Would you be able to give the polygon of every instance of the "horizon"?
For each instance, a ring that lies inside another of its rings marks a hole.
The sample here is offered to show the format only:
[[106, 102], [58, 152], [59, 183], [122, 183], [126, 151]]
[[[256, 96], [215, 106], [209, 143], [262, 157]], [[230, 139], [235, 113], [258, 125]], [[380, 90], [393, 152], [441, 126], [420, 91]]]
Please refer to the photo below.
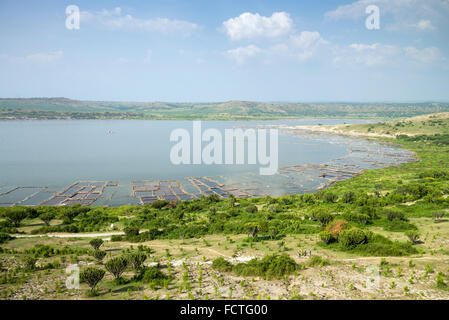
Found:
[[300, 104], [385, 104], [383, 103], [400, 104], [414, 103], [417, 104], [429, 104], [436, 103], [449, 104], [449, 100], [412, 100], [408, 101], [404, 100], [398, 101], [359, 101], [292, 101], [264, 101], [248, 100], [236, 99], [228, 100], [206, 101], [164, 101], [154, 100], [150, 101], [142, 100], [111, 100], [107, 99], [99, 100], [88, 100], [64, 97], [43, 97], [19, 97], [15, 98], [7, 97], [0, 97], [0, 100], [30, 100], [37, 99], [35, 100], [43, 99], [66, 99], [71, 101], [90, 102], [100, 102], [123, 103], [164, 103], [187, 104], [218, 104], [234, 102], [246, 102], [250, 103], [273, 104], [281, 104], [285, 103]]
[[[70, 97], [83, 101], [117, 101], [138, 102], [161, 101], [203, 102], [244, 101], [274, 103], [356, 103], [394, 103], [449, 102], [449, 1], [431, 0], [419, 0], [412, 2], [379, 0], [337, 1], [256, 1], [208, 1], [198, 0], [187, 3], [179, 0], [142, 2], [136, 1], [66, 1], [60, 2], [49, 0], [38, 2], [5, 0], [0, 3], [0, 37], [2, 41], [0, 52], [0, 85], [2, 95], [14, 98], [33, 97]], [[365, 12], [372, 3], [379, 7], [379, 23], [377, 27], [369, 29], [367, 25], [371, 16]], [[79, 28], [71, 28], [70, 24], [74, 22], [70, 5], [79, 8]]]

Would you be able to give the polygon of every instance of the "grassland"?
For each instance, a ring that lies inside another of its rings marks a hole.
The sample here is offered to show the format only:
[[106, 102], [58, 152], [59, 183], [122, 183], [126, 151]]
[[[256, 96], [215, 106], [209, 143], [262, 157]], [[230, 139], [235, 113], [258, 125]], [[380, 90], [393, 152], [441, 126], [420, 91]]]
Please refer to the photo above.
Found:
[[[213, 197], [178, 203], [157, 202], [150, 206], [125, 206], [117, 208], [48, 207], [0, 209], [1, 268], [0, 297], [4, 299], [287, 299], [449, 299], [449, 142], [447, 113], [387, 123], [345, 126], [338, 132], [332, 127], [320, 126], [320, 130], [363, 135], [389, 143], [395, 143], [415, 152], [420, 160], [399, 166], [367, 171], [356, 177], [335, 184], [314, 194], [295, 195], [278, 198], [232, 199], [221, 200]], [[66, 266], [78, 263], [81, 272], [89, 267], [107, 271], [94, 292], [89, 292], [86, 282], [78, 289], [66, 289]], [[128, 265], [117, 280], [107, 269], [108, 262], [117, 257], [128, 257], [133, 254], [146, 255], [145, 266], [137, 270]], [[99, 250], [106, 253], [100, 262], [89, 243], [96, 233], [113, 233], [103, 237], [104, 241]], [[379, 271], [379, 282], [372, 281], [371, 270]], [[305, 250], [313, 255], [298, 255]]]
[[243, 101], [234, 101], [211, 103], [177, 103], [155, 102], [118, 102], [96, 101], [82, 101], [63, 98], [33, 98], [31, 99], [0, 99], [0, 120], [27, 119], [142, 119], [165, 120], [262, 120], [308, 118], [373, 119], [394, 119], [417, 116], [425, 114], [449, 111], [449, 103], [411, 103], [407, 104], [393, 103], [267, 103]]

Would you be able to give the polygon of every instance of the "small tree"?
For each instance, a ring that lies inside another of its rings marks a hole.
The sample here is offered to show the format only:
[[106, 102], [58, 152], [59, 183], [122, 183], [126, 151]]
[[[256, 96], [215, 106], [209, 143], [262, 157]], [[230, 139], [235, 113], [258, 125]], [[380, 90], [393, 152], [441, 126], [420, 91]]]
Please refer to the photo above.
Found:
[[89, 267], [80, 273], [80, 280], [83, 282], [87, 283], [88, 285], [91, 289], [91, 294], [96, 294], [96, 287], [98, 283], [102, 280], [105, 274], [105, 271], [103, 270], [92, 267]]
[[92, 239], [89, 243], [95, 250], [98, 250], [103, 243], [103, 240], [99, 238], [94, 238], [96, 239]]
[[144, 262], [147, 258], [146, 254], [142, 252], [133, 252], [128, 255], [128, 259], [129, 263], [133, 266], [133, 268], [137, 271], [141, 270], [142, 267]]
[[245, 228], [248, 234], [254, 238], [257, 237], [259, 231], [259, 227], [258, 223], [252, 222], [250, 222], [245, 224]]
[[279, 232], [278, 228], [272, 226], [272, 227], [269, 228], [269, 235], [272, 240], [276, 238], [279, 233]]
[[52, 219], [53, 220], [55, 218], [55, 214], [52, 212], [45, 212], [38, 216], [47, 226], [49, 226]]
[[419, 242], [419, 239], [420, 235], [417, 231], [413, 230], [410, 230], [405, 233], [406, 235], [413, 244], [415, 244]]
[[23, 208], [12, 208], [8, 210], [4, 215], [15, 227], [19, 227], [22, 220], [24, 220], [28, 215], [25, 209]]
[[96, 250], [93, 251], [92, 256], [100, 262], [103, 260], [106, 255], [106, 252], [101, 250], [96, 249]]
[[116, 279], [120, 278], [122, 274], [126, 269], [128, 265], [128, 260], [124, 257], [115, 257], [117, 258], [113, 258], [106, 262], [105, 267], [115, 278]]
[[333, 219], [334, 218], [330, 213], [325, 212], [321, 212], [316, 215], [317, 220], [321, 223], [321, 225], [325, 226], [330, 223]]

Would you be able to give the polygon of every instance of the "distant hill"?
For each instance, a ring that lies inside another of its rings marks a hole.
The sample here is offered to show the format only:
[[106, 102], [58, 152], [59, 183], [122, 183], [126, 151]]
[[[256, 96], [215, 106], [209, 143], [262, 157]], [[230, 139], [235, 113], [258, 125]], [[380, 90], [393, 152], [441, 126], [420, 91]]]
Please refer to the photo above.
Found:
[[316, 103], [267, 103], [244, 101], [231, 101], [215, 103], [179, 103], [157, 102], [124, 102], [102, 101], [82, 101], [59, 97], [55, 98], [0, 99], [0, 119], [185, 119], [224, 120], [310, 118], [353, 118], [376, 119], [394, 119], [417, 116], [431, 113], [444, 112], [449, 112], [449, 103], [443, 103]]

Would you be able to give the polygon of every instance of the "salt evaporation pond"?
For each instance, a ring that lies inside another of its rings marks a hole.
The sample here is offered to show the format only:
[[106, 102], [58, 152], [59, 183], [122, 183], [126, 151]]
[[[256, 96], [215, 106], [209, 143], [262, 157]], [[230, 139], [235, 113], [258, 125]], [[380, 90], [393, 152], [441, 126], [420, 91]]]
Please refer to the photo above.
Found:
[[[192, 132], [192, 121], [106, 120], [50, 120], [46, 121], [0, 121], [0, 206], [27, 205], [98, 205], [147, 204], [157, 199], [188, 200], [204, 195], [217, 194], [222, 198], [232, 194], [238, 197], [277, 196], [315, 191], [331, 182], [348, 178], [364, 170], [400, 164], [414, 159], [412, 153], [398, 147], [365, 140], [331, 135], [279, 130], [279, 173], [271, 176], [260, 176], [259, 171], [260, 165], [173, 165], [170, 160], [170, 151], [175, 143], [169, 141], [170, 133], [175, 129], [182, 128]], [[258, 121], [202, 121], [202, 129], [214, 128], [223, 133], [226, 128], [255, 128], [287, 125], [289, 126], [364, 122], [344, 120], [321, 120]]]

